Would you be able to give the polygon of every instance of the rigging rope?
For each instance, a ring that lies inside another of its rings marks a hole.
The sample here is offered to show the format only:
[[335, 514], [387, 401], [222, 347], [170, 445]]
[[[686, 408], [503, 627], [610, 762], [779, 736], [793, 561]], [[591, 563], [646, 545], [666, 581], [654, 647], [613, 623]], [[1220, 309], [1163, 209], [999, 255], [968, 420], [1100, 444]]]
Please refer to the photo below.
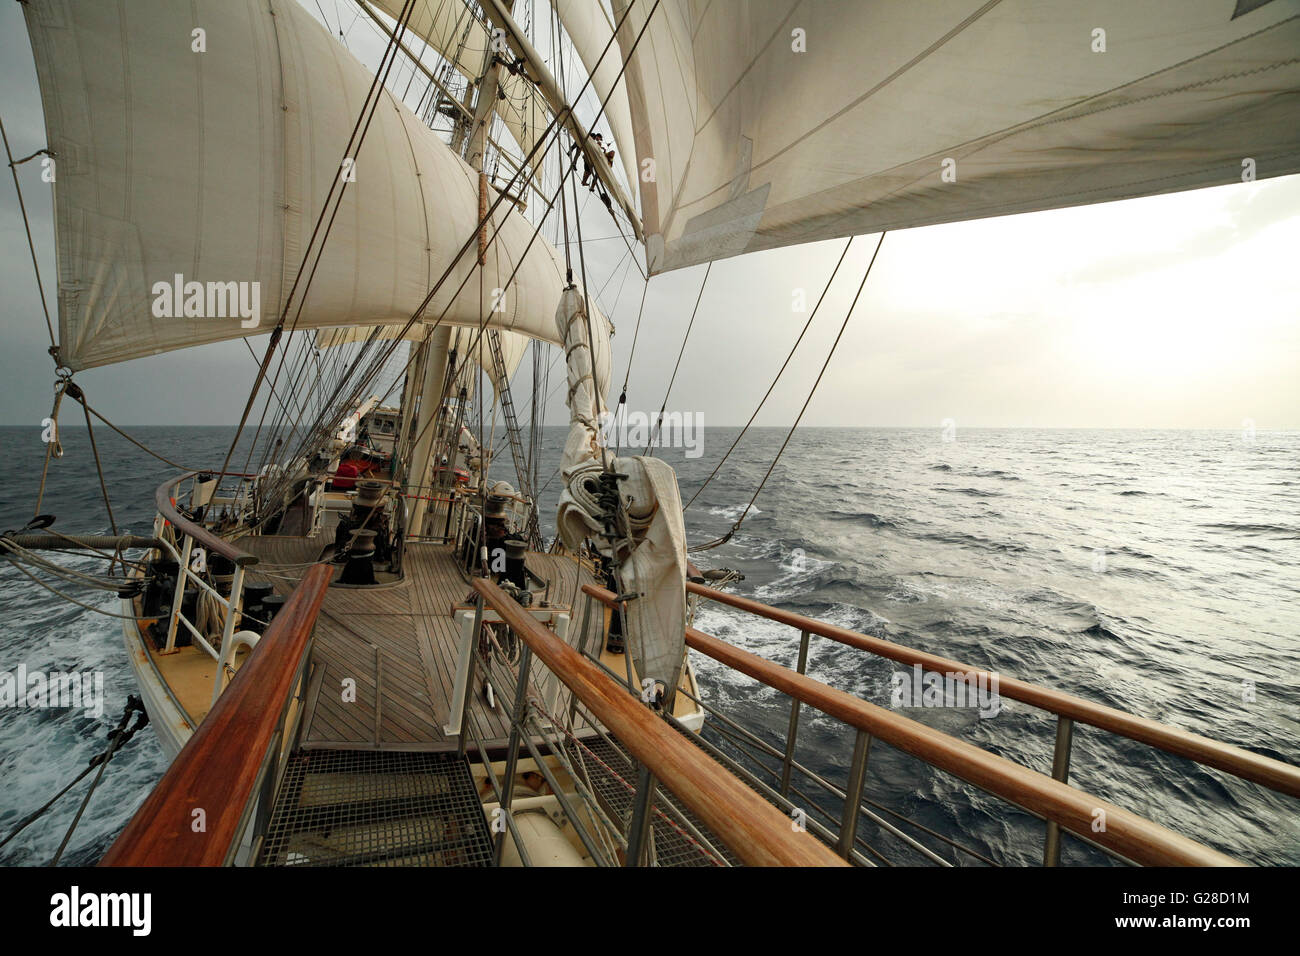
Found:
[[785, 450], [815, 393], [818, 386], [833, 356], [851, 317], [888, 231], [883, 231], [862, 279], [824, 363], [806, 399], [780, 448], [751, 499], [730, 530], [720, 538], [687, 548], [690, 552], [698, 552], [712, 549], [729, 541], [739, 528], [754, 504]]
[[41, 150], [15, 163], [2, 121], [0, 118], [0, 136], [3, 140], [8, 161], [17, 194], [20, 210], [23, 220], [39, 293], [50, 341], [50, 353], [57, 367], [62, 367], [58, 354], [58, 348], [52, 320], [45, 294], [29, 220], [16, 169], [17, 165], [25, 162], [46, 151]]
[[50, 418], [54, 431], [52, 436], [53, 440], [46, 443], [46, 449], [34, 515], [39, 515], [42, 507], [50, 462], [52, 458], [62, 458], [64, 453], [60, 440], [58, 439], [59, 413], [67, 379], [61, 376], [55, 384], [55, 396]]
[[[377, 372], [378, 367], [387, 360], [415, 323], [420, 320], [424, 312], [452, 273], [461, 259], [476, 241], [480, 230], [491, 221], [493, 215], [501, 203], [505, 201], [505, 189], [497, 197], [434, 285], [404, 325], [391, 345], [369, 363], [366, 370], [358, 376], [358, 383], [353, 387], [352, 398], [359, 399], [360, 391]], [[558, 114], [554, 116], [506, 187], [507, 191], [524, 171], [528, 171], [528, 180], [535, 174], [531, 161], [536, 152], [546, 146], [553, 132], [557, 138], [564, 129], [561, 122], [565, 114], [572, 112], [572, 107], [567, 107]], [[643, 37], [653, 16], [659, 5], [659, 0], [656, 0], [645, 23], [638, 33], [620, 67], [619, 78], [626, 70], [628, 62]], [[430, 323], [434, 328], [442, 322], [454, 301], [476, 270], [469, 270], [456, 292], [450, 298], [446, 307], [434, 322]], [[512, 271], [507, 283], [513, 279], [540, 232], [545, 220], [544, 216], [537, 226], [528, 244]], [[341, 417], [343, 409], [350, 406], [355, 402], [342, 402], [337, 406], [333, 417], [336, 422]], [[563, 180], [548, 205], [547, 212], [553, 207], [556, 198], [560, 198], [565, 184]], [[615, 36], [612, 34], [602, 53], [598, 64], [608, 53], [614, 44]], [[601, 103], [596, 119], [602, 116], [610, 98], [608, 95]], [[494, 240], [506, 223], [502, 222], [495, 227], [490, 241]], [[591, 81], [590, 75], [578, 93], [579, 99]], [[299, 444], [298, 449], [304, 449], [308, 442], [309, 435]], [[619, 27], [630, 12], [631, 4], [619, 22]], [[332, 398], [337, 399], [342, 390], [341, 383]], [[412, 360], [408, 360], [404, 369], [409, 371]], [[324, 412], [316, 421], [324, 422]], [[344, 379], [352, 377], [351, 371]], [[268, 350], [267, 362], [271, 356]]]
[[[343, 175], [331, 177], [330, 187], [310, 238], [304, 258], [298, 269], [277, 323], [272, 332], [265, 356], [260, 366], [239, 424], [218, 478], [226, 475], [230, 462], [256, 399], [257, 393], [280, 341], [283, 329], [296, 292], [314, 248], [316, 255], [290, 329], [290, 336], [294, 333], [308, 292], [342, 201], [347, 182]], [[385, 91], [384, 82], [396, 61], [398, 48], [406, 29], [406, 22], [414, 6], [414, 0], [404, 0], [396, 30], [384, 52], [362, 108], [344, 149], [343, 160], [356, 156]], [[325, 217], [337, 187], [339, 191], [339, 200], [326, 224]], [[272, 383], [279, 379], [287, 352], [287, 347]], [[314, 247], [323, 223], [325, 227], [319, 248]]]
[[668, 400], [678, 372], [690, 334], [694, 324], [711, 269], [713, 263], [711, 260], [707, 266], [690, 320], [688, 324], [678, 356], [657, 418], [646, 451], [646, 455], [652, 455]]
[[86, 402], [83, 392], [77, 396], [73, 396], [88, 412], [116, 433], [149, 455], [162, 462], [181, 471], [193, 472], [203, 471], [201, 469], [192, 468], [178, 463], [156, 452], [111, 422]]
[[40, 579], [16, 562], [14, 566], [23, 574], [39, 585], [67, 602], [77, 605], [87, 610], [112, 618], [130, 620], [137, 620], [137, 615], [125, 615], [112, 612], [90, 605], [71, 596]]
[[624, 381], [621, 392], [620, 404], [625, 402], [637, 342], [647, 294], [648, 290], [649, 278], [645, 277], [643, 285], [643, 291], [640, 302], [637, 319], [634, 329], [634, 334]]
[[[109, 762], [120, 747], [130, 740], [136, 733], [148, 724], [149, 718], [140, 697], [131, 695], [117, 726], [111, 734], [109, 746], [103, 754], [91, 759], [91, 764], [83, 774], [97, 765], [98, 771], [52, 860], [49, 866], [54, 866], [58, 864], [90, 801], [101, 780]], [[128, 724], [133, 713], [138, 713], [135, 724], [128, 729]]]
[[[118, 535], [118, 530], [114, 516], [103, 471], [102, 464], [93, 430], [93, 425], [90, 414], [83, 404], [83, 411], [88, 431], [88, 435], [96, 466], [97, 474], [113, 535]], [[84, 394], [79, 385], [69, 379], [65, 387], [66, 392], [75, 400], [79, 400]]]
[[[111, 734], [109, 747], [102, 753], [91, 758], [88, 765], [82, 772], [41, 807], [22, 820], [0, 843], [0, 848], [6, 845], [23, 830], [42, 816], [64, 795], [96, 768], [100, 767], [100, 774], [93, 783], [71, 826], [67, 832], [51, 865], [58, 862], [68, 841], [79, 822], [86, 805], [98, 784], [103, 772], [112, 756], [150, 721], [139, 696], [128, 696], [126, 708], [117, 726]], [[133, 713], [137, 714], [136, 724], [129, 728], [125, 727]]]
[[[122, 579], [110, 576], [100, 577], [46, 559], [35, 552], [19, 545], [8, 532], [0, 538], [0, 547], [11, 560], [20, 559], [45, 570], [70, 583], [106, 591], [121, 591], [125, 585]], [[110, 554], [91, 548], [84, 548], [94, 552], [95, 556], [113, 562], [121, 560], [118, 553]], [[52, 528], [47, 528], [44, 533], [67, 539], [65, 535], [60, 534]], [[67, 538], [77, 551], [84, 550], [74, 541]], [[58, 549], [59, 553], [77, 553], [67, 549]]]
[[718, 473], [756, 418], [792, 359], [795, 352], [806, 334], [841, 266], [854, 237], [850, 237], [821, 293], [813, 310], [781, 367], [744, 427], [708, 477], [683, 508], [685, 512]]

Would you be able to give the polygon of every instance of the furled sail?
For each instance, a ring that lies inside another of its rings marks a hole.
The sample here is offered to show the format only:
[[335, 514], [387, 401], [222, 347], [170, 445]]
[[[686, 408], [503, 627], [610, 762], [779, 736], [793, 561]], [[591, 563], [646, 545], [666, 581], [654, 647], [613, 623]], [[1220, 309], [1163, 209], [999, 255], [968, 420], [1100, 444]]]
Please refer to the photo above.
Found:
[[1300, 3], [1295, 0], [1179, 0], [1171, 2], [1044, 0], [935, 0], [913, 3], [848, 0], [750, 0], [744, 3], [710, 3], [687, 0], [612, 0], [621, 48], [630, 59], [626, 77], [639, 162], [653, 161], [653, 182], [639, 182], [649, 267], [658, 272], [752, 251], [875, 231], [1085, 204], [1241, 181], [1244, 169], [1260, 178], [1300, 172]]
[[573, 287], [565, 291], [556, 310], [556, 328], [564, 340], [567, 367], [570, 426], [561, 463], [562, 485], [557, 513], [557, 530], [565, 545], [576, 552], [589, 538], [604, 557], [613, 558], [623, 592], [635, 596], [626, 603], [626, 645], [641, 680], [652, 682], [641, 689], [646, 698], [672, 702], [684, 663], [686, 615], [686, 542], [682, 507], [675, 472], [665, 461], [649, 456], [608, 457], [601, 445], [600, 430], [609, 383], [610, 351], [607, 324], [588, 323], [583, 294]]
[[[269, 331], [281, 313], [332, 181], [352, 174], [296, 328], [405, 324], [474, 230], [479, 218], [478, 175], [386, 91], [353, 164], [344, 164], [343, 152], [373, 76], [293, 0], [136, 0], [124, 5], [92, 0], [31, 0], [24, 7], [41, 87], [49, 147], [56, 156], [55, 204], [61, 361], [77, 370], [174, 349]], [[478, 326], [485, 311], [491, 326], [555, 342], [552, 305], [565, 285], [563, 259], [539, 236], [525, 258], [534, 227], [503, 202], [488, 235], [501, 228], [478, 271], [472, 249], [460, 261], [423, 316], [455, 325]]]

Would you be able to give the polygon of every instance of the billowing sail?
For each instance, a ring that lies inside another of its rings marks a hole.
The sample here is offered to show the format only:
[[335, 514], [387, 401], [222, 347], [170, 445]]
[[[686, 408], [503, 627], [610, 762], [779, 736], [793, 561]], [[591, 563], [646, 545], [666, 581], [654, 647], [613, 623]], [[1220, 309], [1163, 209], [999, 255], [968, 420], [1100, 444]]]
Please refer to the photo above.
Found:
[[867, 232], [1107, 201], [1299, 172], [1300, 156], [1300, 3], [1295, 0], [1103, 0], [930, 0], [912, 3], [851, 0], [750, 0], [744, 3], [710, 3], [687, 0], [612, 0], [615, 22], [627, 11], [618, 39], [630, 61], [626, 76], [639, 162], [652, 161], [654, 181], [639, 182], [650, 269], [659, 272], [751, 251]]
[[391, 341], [395, 339], [416, 342], [422, 340], [428, 331], [428, 327], [421, 322], [408, 329], [403, 325], [394, 325], [370, 327], [349, 327], [318, 329], [315, 335], [315, 349], [324, 350], [364, 342], [373, 336], [377, 340]]
[[[333, 180], [350, 178], [296, 328], [405, 324], [475, 228], [479, 218], [478, 175], [386, 91], [357, 157], [342, 156], [373, 76], [293, 0], [137, 0], [122, 5], [90, 0], [32, 0], [24, 6], [42, 92], [49, 146], [56, 158], [55, 200], [61, 359], [74, 370], [271, 330], [283, 306]], [[506, 202], [494, 214], [500, 229], [479, 274], [472, 246], [424, 313], [424, 319], [477, 327], [486, 311], [490, 325], [555, 342], [554, 303], [565, 285], [563, 259]], [[532, 240], [514, 281], [507, 280]]]

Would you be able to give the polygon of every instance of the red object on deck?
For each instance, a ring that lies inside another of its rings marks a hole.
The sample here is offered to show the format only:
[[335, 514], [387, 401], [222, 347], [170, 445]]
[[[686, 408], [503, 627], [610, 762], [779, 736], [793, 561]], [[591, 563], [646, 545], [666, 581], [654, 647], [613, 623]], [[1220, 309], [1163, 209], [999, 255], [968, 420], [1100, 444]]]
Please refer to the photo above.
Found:
[[355, 480], [359, 473], [358, 465], [351, 460], [341, 462], [338, 467], [333, 480], [333, 489], [338, 490], [352, 490], [355, 486]]

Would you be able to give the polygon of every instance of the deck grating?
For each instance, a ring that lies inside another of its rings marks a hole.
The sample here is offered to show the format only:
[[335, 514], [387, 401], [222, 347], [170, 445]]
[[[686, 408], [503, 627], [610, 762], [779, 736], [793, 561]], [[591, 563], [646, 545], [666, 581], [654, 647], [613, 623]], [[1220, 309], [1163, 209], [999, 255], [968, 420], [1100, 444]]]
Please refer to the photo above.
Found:
[[312, 750], [295, 753], [290, 759], [258, 863], [264, 866], [491, 866], [492, 841], [466, 757], [453, 753]]

